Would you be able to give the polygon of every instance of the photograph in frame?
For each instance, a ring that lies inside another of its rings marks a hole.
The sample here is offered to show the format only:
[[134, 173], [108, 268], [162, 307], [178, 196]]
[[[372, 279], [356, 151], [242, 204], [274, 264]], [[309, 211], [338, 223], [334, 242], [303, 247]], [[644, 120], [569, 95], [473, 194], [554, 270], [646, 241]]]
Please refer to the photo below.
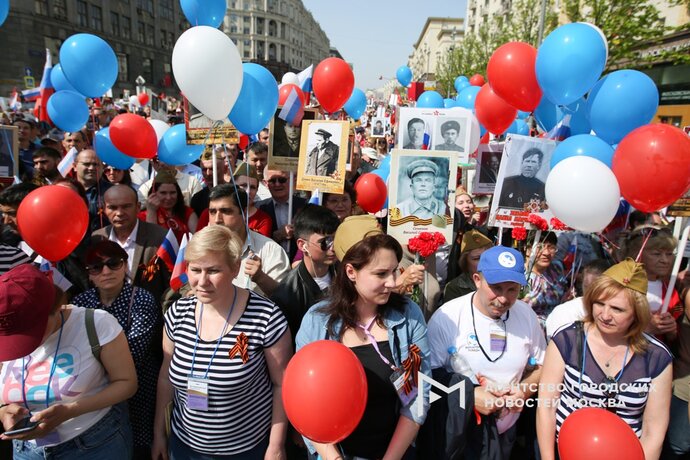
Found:
[[348, 153], [348, 142], [350, 127], [349, 121], [319, 120], [307, 120], [302, 122], [302, 134], [298, 167], [297, 172], [297, 189], [312, 191], [318, 190], [322, 193], [343, 193], [346, 170], [345, 170]]
[[388, 186], [389, 194], [388, 233], [395, 237], [402, 244], [406, 244], [409, 239], [424, 231], [443, 233], [447, 241], [452, 241], [452, 236], [457, 168], [457, 157], [452, 151], [426, 151], [394, 149], [391, 154], [391, 169]]
[[239, 144], [239, 132], [226, 117], [222, 124], [214, 128], [215, 122], [198, 110], [185, 98], [183, 98], [184, 118], [187, 144], [207, 145], [216, 144]]
[[371, 137], [384, 137], [385, 135], [390, 134], [390, 128], [388, 119], [384, 117], [375, 117], [371, 119]]
[[278, 115], [283, 107], [278, 107], [272, 120], [269, 129], [270, 134], [268, 164], [271, 169], [279, 170], [289, 172], [297, 172], [301, 140], [301, 132], [304, 120], [315, 120], [318, 112], [314, 109], [305, 109], [303, 120], [298, 126], [294, 126], [279, 118]]
[[503, 153], [503, 143], [494, 142], [487, 144], [480, 144], [478, 148], [476, 169], [474, 177], [474, 183], [473, 192], [479, 194], [493, 194], [495, 190], [497, 178], [499, 173], [501, 160]]
[[464, 164], [470, 164], [471, 119], [468, 113], [458, 109], [438, 109], [401, 107], [398, 115], [397, 148], [408, 150], [438, 150], [455, 152], [459, 163]]
[[505, 142], [490, 213], [489, 225], [510, 228], [524, 226], [529, 214], [537, 214], [548, 222], [553, 216], [547, 205], [545, 195], [545, 183], [550, 170], [550, 160], [558, 143], [554, 140], [537, 138], [510, 134]]
[[9, 178], [13, 181], [15, 176], [18, 176], [19, 141], [18, 138], [18, 128], [15, 126], [0, 125], [0, 178]]

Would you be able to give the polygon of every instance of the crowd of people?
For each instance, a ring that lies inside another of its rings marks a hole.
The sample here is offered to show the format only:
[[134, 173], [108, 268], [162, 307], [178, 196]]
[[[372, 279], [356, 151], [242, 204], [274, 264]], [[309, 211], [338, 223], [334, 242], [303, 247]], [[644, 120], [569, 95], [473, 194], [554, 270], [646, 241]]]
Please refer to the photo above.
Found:
[[[604, 241], [597, 235], [572, 232], [547, 232], [536, 241], [517, 242], [489, 227], [465, 184], [457, 184], [453, 237], [423, 264], [415, 263], [414, 253], [386, 232], [386, 219], [360, 210], [354, 184], [360, 175], [375, 170], [395, 145], [395, 134], [364, 127], [377, 110], [369, 110], [363, 127], [356, 129], [352, 160], [343, 193], [326, 193], [317, 206], [302, 191], [291, 194], [290, 174], [267, 166], [269, 130], [243, 150], [235, 146], [209, 146], [195, 164], [174, 167], [153, 157], [124, 171], [102, 163], [92, 145], [94, 128], [108, 126], [108, 116], [95, 106], [89, 127], [75, 133], [40, 132], [41, 126], [25, 115], [8, 121], [19, 128], [20, 181], [0, 190], [0, 418], [4, 453], [18, 459], [336, 459], [461, 459], [558, 458], [557, 440], [565, 419], [582, 406], [601, 407], [618, 415], [637, 434], [647, 459], [678, 459], [690, 454], [690, 276], [669, 284], [677, 243], [661, 214], [631, 213], [628, 227]], [[317, 340], [336, 340], [352, 351], [365, 369], [368, 398], [362, 419], [350, 435], [335, 444], [303, 438], [286, 416], [280, 389], [291, 355]], [[19, 205], [35, 188], [50, 186], [69, 186], [88, 207], [89, 228], [74, 252], [48, 269], [24, 239], [16, 218]], [[185, 251], [186, 281], [178, 290], [171, 289], [172, 270], [157, 254], [170, 229], [178, 241], [192, 234]], [[434, 401], [420, 374], [450, 388], [461, 383], [471, 390]], [[71, 173], [63, 178], [57, 166], [70, 148], [77, 151]], [[411, 299], [416, 286], [425, 294], [420, 306]], [[567, 257], [576, 237], [578, 251]]]

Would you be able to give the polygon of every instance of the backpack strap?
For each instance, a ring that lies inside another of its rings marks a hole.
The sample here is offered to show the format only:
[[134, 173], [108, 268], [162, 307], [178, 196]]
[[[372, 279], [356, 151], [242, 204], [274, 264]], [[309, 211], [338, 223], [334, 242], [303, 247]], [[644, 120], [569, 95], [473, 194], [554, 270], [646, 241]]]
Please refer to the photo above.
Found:
[[91, 350], [94, 357], [97, 361], [101, 362], [100, 355], [101, 350], [101, 346], [99, 342], [94, 319], [94, 309], [86, 308], [85, 311], [85, 322], [88, 339]]

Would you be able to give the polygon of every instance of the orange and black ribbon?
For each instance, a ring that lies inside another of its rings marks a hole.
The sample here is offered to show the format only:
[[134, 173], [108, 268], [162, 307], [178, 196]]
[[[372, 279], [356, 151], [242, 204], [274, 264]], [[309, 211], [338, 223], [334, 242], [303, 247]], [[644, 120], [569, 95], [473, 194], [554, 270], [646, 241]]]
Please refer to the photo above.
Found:
[[138, 268], [141, 272], [140, 277], [141, 280], [151, 282], [156, 274], [159, 270], [159, 267], [157, 263], [158, 259], [158, 256], [154, 255], [151, 259], [147, 264], [140, 264]]
[[421, 352], [419, 348], [416, 344], [412, 344], [409, 348], [409, 352], [408, 357], [404, 360], [402, 364], [404, 371], [404, 382], [403, 389], [405, 394], [409, 394], [413, 388], [417, 386], [418, 374], [421, 364]]
[[236, 344], [233, 347], [229, 352], [229, 356], [232, 360], [238, 353], [242, 360], [243, 364], [247, 363], [249, 359], [248, 350], [248, 338], [243, 332], [238, 336]]

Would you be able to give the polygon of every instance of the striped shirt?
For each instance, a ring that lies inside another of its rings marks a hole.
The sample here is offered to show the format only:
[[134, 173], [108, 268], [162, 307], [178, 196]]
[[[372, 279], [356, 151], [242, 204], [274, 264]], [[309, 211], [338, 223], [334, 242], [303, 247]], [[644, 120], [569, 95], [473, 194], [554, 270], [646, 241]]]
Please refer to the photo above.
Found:
[[[179, 299], [165, 314], [165, 332], [174, 343], [174, 351], [169, 370], [170, 380], [175, 390], [172, 429], [179, 439], [196, 451], [211, 455], [235, 455], [251, 449], [264, 439], [269, 433], [272, 419], [272, 385], [264, 355], [264, 349], [273, 346], [287, 330], [287, 323], [283, 314], [275, 304], [250, 290], [250, 294], [247, 306], [235, 325], [222, 339], [208, 372], [208, 412], [187, 408], [187, 386], [196, 338], [195, 309], [197, 302], [196, 297]], [[217, 342], [199, 339], [193, 371], [195, 375], [205, 373]], [[248, 361], [244, 364], [239, 354], [231, 359], [228, 355], [242, 332], [248, 337]]]
[[630, 358], [617, 382], [614, 381], [620, 371], [617, 363], [614, 368], [619, 370], [607, 380], [607, 375], [595, 360], [588, 345], [584, 346], [586, 355], [584, 370], [580, 379], [583, 349], [577, 350], [577, 334], [579, 334], [574, 323], [555, 333], [553, 340], [565, 362], [564, 382], [560, 389], [560, 395], [556, 415], [558, 433], [564, 420], [574, 411], [583, 407], [598, 407], [613, 411], [630, 426], [639, 438], [642, 431], [642, 419], [649, 394], [652, 390], [651, 381], [661, 374], [672, 361], [672, 355], [663, 344], [651, 336], [644, 334], [648, 342], [647, 350], [640, 354], [636, 353]]
[[11, 269], [21, 264], [30, 263], [29, 257], [22, 251], [18, 248], [3, 244], [0, 243], [0, 274], [4, 274]]

